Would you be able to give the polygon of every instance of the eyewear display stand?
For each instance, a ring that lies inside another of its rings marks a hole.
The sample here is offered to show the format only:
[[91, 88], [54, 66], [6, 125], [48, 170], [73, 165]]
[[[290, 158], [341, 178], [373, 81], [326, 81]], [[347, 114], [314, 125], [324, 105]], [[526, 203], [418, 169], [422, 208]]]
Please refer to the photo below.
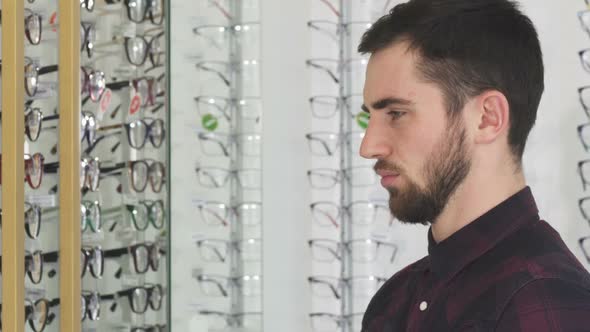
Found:
[[[244, 263], [242, 259], [242, 253], [238, 250], [230, 250], [230, 276], [237, 279], [245, 275]], [[239, 286], [233, 288], [230, 296], [231, 300], [230, 315], [236, 315], [245, 312], [244, 298], [243, 293]], [[229, 64], [238, 64], [243, 62], [240, 42], [237, 38], [235, 34], [229, 34]], [[231, 70], [230, 99], [237, 100], [242, 100], [243, 94], [241, 71]], [[230, 243], [237, 243], [244, 239], [243, 222], [241, 219], [241, 214], [234, 214], [235, 220], [230, 220]], [[244, 169], [243, 151], [241, 151], [242, 145], [232, 144], [230, 147], [230, 169]], [[242, 191], [236, 177], [233, 177], [230, 184], [231, 189], [230, 198], [230, 206], [236, 206], [244, 200]], [[241, 24], [241, 6], [235, 1], [229, 2], [231, 17], [229, 21], [231, 27]], [[243, 132], [242, 116], [233, 116], [230, 125], [230, 135], [239, 134]], [[239, 326], [242, 324], [235, 324]]]
[[260, 107], [259, 56], [260, 25], [257, 1], [200, 1], [202, 21], [192, 28], [199, 54], [196, 66], [197, 72], [195, 89], [191, 89], [200, 125], [196, 130], [199, 146], [196, 173], [199, 184], [197, 189], [199, 214], [198, 233], [194, 237], [199, 255], [192, 269], [192, 275], [200, 290], [198, 317], [207, 327], [207, 331], [231, 331], [258, 332], [262, 330], [261, 251], [261, 178], [260, 133], [262, 122], [262, 115]]
[[2, 253], [0, 257], [2, 284], [0, 319], [3, 331], [26, 332], [80, 331], [87, 332], [103, 331], [166, 332], [170, 323], [168, 287], [169, 283], [169, 191], [166, 171], [169, 163], [169, 119], [167, 94], [168, 50], [167, 17], [169, 1], [57, 1], [3, 0], [1, 13], [2, 51], [1, 67], [2, 83], [2, 183]]
[[312, 38], [312, 57], [306, 61], [311, 74], [311, 96], [309, 100], [313, 118], [312, 127], [314, 131], [306, 135], [312, 155], [312, 169], [307, 172], [312, 189], [312, 238], [309, 242], [313, 260], [312, 275], [308, 279], [313, 294], [310, 318], [313, 332], [328, 331], [351, 332], [360, 330], [362, 317], [370, 299], [390, 274], [392, 264], [398, 247], [389, 241], [390, 229], [392, 218], [373, 169], [374, 160], [367, 160], [360, 157], [359, 150], [368, 122], [368, 114], [361, 111], [364, 78], [368, 57], [358, 54], [356, 49], [364, 32], [371, 26], [371, 22], [390, 6], [390, 2], [339, 0], [341, 1], [312, 0], [314, 16], [307, 24]]
[[[345, 97], [359, 91], [352, 91], [351, 76], [347, 66], [341, 65], [352, 57], [351, 50], [353, 42], [344, 29], [338, 28], [338, 35], [340, 43], [339, 62], [339, 76], [341, 79], [339, 90], [339, 99], [343, 101]], [[354, 301], [352, 284], [347, 282], [341, 282], [341, 310], [340, 314], [342, 318], [341, 329], [342, 332], [354, 332], [355, 330], [349, 315], [353, 313], [354, 307]], [[340, 236], [343, 243], [349, 243], [353, 240], [352, 215], [343, 212], [341, 222], [341, 232]], [[340, 276], [343, 280], [353, 276], [354, 272], [352, 253], [346, 249], [342, 251], [342, 260]], [[346, 103], [340, 113], [340, 135], [352, 131], [352, 124], [351, 117], [347, 114], [352, 114], [350, 103]], [[341, 187], [340, 206], [349, 206], [353, 200], [353, 192], [352, 181], [341, 181]], [[340, 0], [340, 18], [338, 22], [338, 27], [345, 27], [345, 24], [350, 21], [351, 15], [351, 6], [350, 2], [355, 0]], [[340, 169], [345, 170], [352, 167], [352, 155], [355, 151], [350, 150], [350, 145], [343, 145], [340, 157]]]

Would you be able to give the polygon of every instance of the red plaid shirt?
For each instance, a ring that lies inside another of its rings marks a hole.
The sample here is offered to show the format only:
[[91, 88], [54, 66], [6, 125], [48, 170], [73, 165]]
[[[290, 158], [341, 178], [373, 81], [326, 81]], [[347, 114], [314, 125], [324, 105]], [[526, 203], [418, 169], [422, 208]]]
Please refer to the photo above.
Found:
[[547, 223], [539, 219], [538, 212], [530, 187], [525, 188], [440, 243], [436, 243], [429, 231], [429, 255], [398, 272], [381, 288], [370, 302], [363, 320], [363, 332], [427, 331], [431, 332], [454, 331], [522, 331], [533, 332], [556, 331], [590, 331], [590, 275], [566, 246], [556, 231]]

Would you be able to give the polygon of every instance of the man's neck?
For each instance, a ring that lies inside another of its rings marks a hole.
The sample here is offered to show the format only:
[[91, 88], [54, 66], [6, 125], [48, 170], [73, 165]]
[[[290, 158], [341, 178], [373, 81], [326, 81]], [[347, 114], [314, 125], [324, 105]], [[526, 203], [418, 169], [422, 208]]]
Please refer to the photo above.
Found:
[[456, 232], [521, 190], [526, 186], [524, 175], [520, 172], [517, 174], [512, 173], [492, 177], [470, 174], [450, 198], [444, 210], [432, 225], [432, 234], [436, 242], [439, 243], [449, 237]]

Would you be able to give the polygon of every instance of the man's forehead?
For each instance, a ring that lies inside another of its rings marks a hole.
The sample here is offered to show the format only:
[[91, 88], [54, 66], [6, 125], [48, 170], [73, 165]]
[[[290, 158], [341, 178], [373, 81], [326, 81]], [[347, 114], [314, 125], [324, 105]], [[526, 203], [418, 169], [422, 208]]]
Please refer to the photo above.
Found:
[[374, 100], [381, 98], [388, 95], [396, 95], [403, 98], [409, 98], [415, 96], [415, 86], [418, 82], [416, 72], [417, 58], [414, 51], [409, 51], [406, 43], [400, 42], [372, 54], [368, 62], [364, 93], [365, 101]]

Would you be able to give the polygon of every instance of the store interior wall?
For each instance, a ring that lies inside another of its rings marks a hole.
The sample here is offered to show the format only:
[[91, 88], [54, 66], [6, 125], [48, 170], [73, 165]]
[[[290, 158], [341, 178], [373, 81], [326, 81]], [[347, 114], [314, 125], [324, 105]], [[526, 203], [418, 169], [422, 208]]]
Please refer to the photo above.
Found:
[[[311, 129], [311, 117], [307, 99], [309, 95], [309, 72], [304, 63], [310, 52], [309, 32], [305, 22], [309, 20], [313, 0], [303, 1], [260, 0], [262, 28], [262, 84], [264, 111], [263, 142], [263, 293], [264, 331], [311, 331], [307, 316], [310, 311], [311, 295], [306, 279], [311, 272], [310, 254], [306, 241], [310, 238], [309, 188], [305, 174], [311, 163], [305, 135]], [[577, 136], [576, 126], [587, 121], [578, 100], [577, 88], [590, 82], [589, 74], [582, 69], [577, 53], [589, 44], [589, 36], [581, 29], [576, 13], [585, 9], [583, 1], [560, 2], [543, 0], [522, 0], [522, 8], [531, 18], [539, 32], [545, 63], [545, 89], [535, 127], [530, 136], [524, 160], [526, 178], [536, 198], [541, 217], [552, 225], [583, 264], [589, 266], [578, 245], [578, 238], [589, 233], [587, 224], [579, 212], [577, 202], [584, 194], [577, 170], [577, 162], [587, 157]], [[171, 134], [172, 280], [172, 331], [198, 331], [203, 324], [195, 314], [206, 299], [196, 297], [193, 291], [198, 286], [192, 276], [196, 251], [194, 237], [197, 233], [195, 201], [204, 190], [192, 185], [197, 181], [194, 170], [198, 157], [195, 129], [199, 124], [195, 113], [193, 83], [196, 73], [193, 67], [199, 51], [194, 49], [193, 27], [200, 22], [198, 5], [192, 1], [171, 1], [171, 90], [172, 130]], [[426, 254], [426, 227], [396, 225], [391, 229], [399, 247], [395, 265], [399, 269]]]
[[306, 278], [311, 272], [311, 255], [307, 243], [311, 229], [311, 213], [309, 209], [309, 186], [305, 171], [311, 163], [307, 145], [304, 135], [311, 130], [311, 118], [308, 101], [309, 93], [309, 73], [304, 62], [310, 52], [310, 34], [305, 23], [309, 18], [311, 7], [311, 1], [284, 1], [262, 0], [262, 27], [277, 27], [262, 29], [262, 55], [264, 62], [262, 72], [263, 103], [265, 107], [263, 137], [263, 200], [264, 204], [263, 223], [264, 252], [263, 257], [264, 293], [263, 301], [265, 318], [264, 331], [306, 331], [310, 329], [308, 317], [311, 295]]

